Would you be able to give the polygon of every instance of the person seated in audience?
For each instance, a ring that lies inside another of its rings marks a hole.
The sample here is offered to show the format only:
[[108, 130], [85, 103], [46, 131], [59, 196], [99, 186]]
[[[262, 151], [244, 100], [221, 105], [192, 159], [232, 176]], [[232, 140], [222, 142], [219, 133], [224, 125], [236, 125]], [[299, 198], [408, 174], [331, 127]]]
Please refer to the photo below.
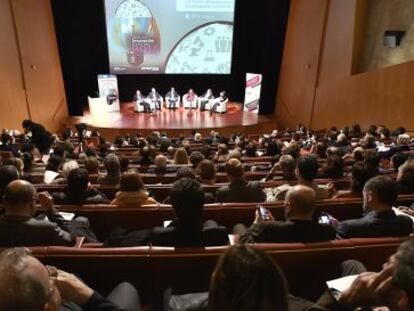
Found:
[[69, 173], [74, 169], [75, 169], [79, 168], [79, 164], [76, 161], [72, 160], [71, 161], [65, 162], [62, 167], [62, 171], [61, 173], [62, 177], [56, 178], [49, 183], [51, 184], [66, 184]]
[[179, 149], [178, 147], [174, 155], [173, 164], [177, 165], [181, 165], [190, 164], [188, 157], [187, 151], [185, 148], [181, 147]]
[[104, 161], [104, 165], [106, 172], [107, 173], [103, 176], [99, 176], [97, 182], [100, 184], [111, 185], [115, 185], [119, 184], [121, 173], [121, 168], [119, 159], [117, 155], [112, 153], [110, 153], [105, 157]]
[[[70, 225], [57, 211], [53, 205], [53, 199], [46, 193], [41, 193], [37, 195], [36, 190], [29, 182], [21, 180], [16, 180], [9, 183], [5, 189], [3, 194], [3, 198], [5, 206], [5, 214], [0, 217], [0, 246], [30, 246], [53, 245], [60, 245], [73, 246], [76, 241], [75, 237], [70, 233]], [[35, 204], [38, 199], [42, 208], [45, 210], [48, 220], [38, 220], [34, 218], [36, 210]]]
[[174, 173], [177, 171], [177, 168], [173, 166], [168, 166], [168, 160], [166, 156], [161, 154], [160, 154], [155, 157], [155, 162], [154, 160], [155, 167], [153, 168], [149, 168], [146, 173], [153, 174], [161, 175], [165, 174]]
[[6, 165], [10, 165], [15, 166], [19, 174], [19, 176], [21, 179], [24, 174], [24, 163], [22, 159], [17, 157], [12, 157], [8, 159], [3, 163]]
[[265, 311], [270, 310], [285, 311], [289, 311], [287, 291], [287, 285], [283, 274], [280, 268], [270, 256], [263, 251], [244, 246], [233, 246], [226, 251], [220, 258], [212, 275], [208, 298], [208, 309], [218, 311], [245, 311], [250, 310]]
[[88, 172], [84, 168], [79, 168], [71, 171], [68, 176], [67, 181], [67, 187], [64, 192], [54, 192], [53, 197], [56, 203], [56, 204], [71, 205], [96, 204], [105, 204], [110, 203], [106, 196], [94, 188], [90, 186], [88, 176]]
[[129, 166], [130, 162], [127, 156], [123, 154], [122, 154], [118, 156], [120, 164], [120, 169], [121, 173], [125, 172], [129, 170]]
[[368, 272], [363, 264], [357, 261], [349, 260], [343, 263], [343, 277], [350, 275], [358, 275], [347, 289], [334, 295], [329, 290], [319, 299], [317, 303], [307, 309], [310, 311], [326, 311], [330, 310], [334, 311], [357, 310], [381, 310], [404, 311], [414, 310], [413, 306], [414, 300], [413, 294], [414, 282], [414, 240], [409, 240], [400, 245], [396, 253], [390, 257], [387, 262], [383, 264], [381, 272]]
[[363, 196], [363, 189], [367, 181], [372, 178], [376, 176], [376, 172], [368, 168], [367, 164], [362, 161], [358, 161], [360, 162], [356, 162], [352, 165], [351, 172], [351, 177], [352, 175], [350, 190], [340, 190], [335, 193], [334, 198], [349, 198], [353, 197], [362, 198]]
[[151, 156], [151, 150], [149, 146], [144, 146], [144, 147], [140, 149], [140, 152], [138, 160], [134, 161], [134, 163], [146, 166], [148, 166], [155, 163]]
[[343, 221], [339, 223], [336, 229], [339, 237], [343, 238], [382, 237], [407, 236], [411, 234], [413, 230], [413, 223], [411, 219], [403, 215], [397, 216], [392, 208], [397, 200], [398, 195], [396, 182], [387, 176], [377, 176], [367, 181], [363, 190], [363, 209], [365, 214], [362, 218]]
[[204, 155], [199, 151], [192, 151], [189, 158], [190, 163], [191, 163], [193, 168], [196, 170], [202, 160], [204, 160]]
[[166, 228], [162, 227], [155, 227], [152, 231], [150, 240], [152, 245], [167, 246], [205, 246], [224, 245], [228, 244], [227, 229], [210, 220], [202, 222], [202, 213], [204, 202], [204, 194], [199, 183], [195, 180], [191, 178], [182, 178], [173, 183], [170, 193], [170, 198], [173, 209], [174, 208], [177, 219], [173, 220]]
[[245, 151], [244, 155], [247, 157], [257, 157], [257, 145], [251, 142], [249, 143], [248, 143], [245, 149]]
[[46, 129], [42, 125], [35, 123], [30, 120], [25, 120], [22, 122], [22, 126], [24, 129], [26, 134], [30, 132], [31, 134], [31, 141], [36, 148], [38, 149], [41, 154], [46, 154], [49, 150], [52, 144], [52, 139], [50, 133], [46, 131]]
[[376, 172], [376, 174], [380, 174], [382, 173], [382, 169], [380, 167], [381, 159], [376, 150], [366, 150], [365, 152], [365, 156], [364, 160], [368, 167]]
[[409, 159], [403, 164], [399, 167], [396, 182], [397, 180], [397, 185], [398, 193], [401, 194], [407, 194], [414, 193], [414, 160]]
[[205, 159], [200, 162], [196, 171], [196, 172], [198, 176], [198, 180], [201, 184], [210, 185], [214, 185], [216, 182], [216, 169], [214, 163], [209, 160]]
[[245, 175], [242, 163], [238, 159], [232, 158], [227, 161], [225, 169], [227, 174], [228, 179], [230, 184], [222, 187], [217, 190], [216, 202], [263, 202], [266, 198], [265, 194], [260, 187], [260, 183], [257, 181], [248, 181], [245, 179]]
[[[51, 155], [49, 158], [45, 168], [44, 181], [44, 183], [49, 183], [54, 179], [58, 177], [63, 160], [61, 157], [55, 155]], [[49, 175], [51, 176], [53, 177], [49, 177]]]
[[[297, 161], [297, 166], [295, 170], [295, 174], [297, 178], [297, 184], [307, 186], [315, 190], [316, 198], [318, 200], [327, 199], [333, 195], [333, 184], [331, 183], [327, 185], [318, 185], [314, 183], [314, 179], [316, 178], [319, 166], [317, 160], [317, 158], [313, 155], [307, 155], [299, 157]], [[291, 186], [289, 184], [285, 184], [274, 188], [266, 188], [265, 190], [267, 198], [266, 201], [271, 202], [284, 199], [287, 192]]]
[[217, 148], [217, 154], [215, 155], [213, 160], [216, 162], [222, 162], [227, 160], [228, 155], [229, 151], [228, 148], [226, 144], [220, 143]]
[[274, 177], [273, 176], [273, 174], [280, 170], [281, 172], [282, 170], [282, 175], [281, 179], [287, 181], [295, 181], [296, 179], [295, 170], [296, 166], [296, 162], [294, 158], [292, 156], [288, 155], [282, 155], [279, 159], [279, 161], [274, 165], [266, 176], [265, 181], [271, 180], [272, 178], [273, 177], [273, 179], [279, 179]]
[[287, 284], [282, 271], [275, 261], [268, 254], [261, 250], [243, 245], [236, 245], [228, 248], [220, 257], [212, 274], [210, 284], [209, 293], [203, 293], [167, 296], [167, 304], [170, 310], [177, 310], [175, 306], [191, 306], [191, 310], [240, 311], [266, 311], [270, 310], [285, 311], [292, 310], [289, 306], [289, 300]]
[[340, 156], [334, 155], [327, 157], [327, 161], [326, 163], [322, 169], [319, 175], [319, 178], [334, 179], [343, 178], [344, 170], [344, 162], [343, 160]]
[[122, 283], [115, 287], [113, 291], [105, 298], [84, 283], [74, 275], [58, 269], [56, 267], [43, 265], [40, 261], [30, 254], [29, 250], [25, 248], [14, 248], [3, 251], [0, 255], [0, 274], [2, 277], [0, 280], [0, 310], [29, 311], [53, 311], [57, 310], [76, 311], [82, 310], [109, 311], [118, 311], [122, 310], [129, 311], [137, 311], [141, 310], [141, 305], [139, 296], [137, 291], [130, 283]]
[[390, 172], [397, 173], [398, 173], [399, 167], [405, 163], [409, 158], [409, 155], [405, 153], [396, 153], [391, 157], [390, 166]]
[[263, 218], [260, 211], [256, 210], [256, 216], [254, 221], [250, 228], [246, 230], [243, 224], [235, 226], [235, 233], [241, 234], [240, 238], [240, 242], [245, 243], [300, 243], [334, 240], [336, 236], [335, 230], [327, 224], [320, 224], [313, 219], [315, 210], [315, 191], [311, 188], [302, 185], [298, 185], [289, 189], [286, 195], [285, 202], [285, 213], [286, 221], [275, 221], [270, 212]]
[[96, 174], [98, 174], [99, 170], [99, 163], [97, 157], [92, 156], [88, 156], [84, 161], [84, 167], [87, 171], [89, 175]]
[[136, 171], [130, 170], [132, 171], [125, 172], [121, 175], [120, 186], [120, 191], [116, 192], [115, 199], [111, 203], [111, 205], [116, 205], [119, 207], [140, 207], [144, 205], [157, 204], [157, 202], [154, 198], [150, 197], [140, 176]]
[[211, 160], [212, 158], [212, 150], [211, 145], [210, 145], [206, 143], [204, 143], [200, 151], [203, 155], [205, 159]]
[[3, 202], [3, 197], [4, 191], [9, 183], [15, 180], [19, 180], [19, 173], [15, 166], [11, 165], [5, 165], [0, 167], [0, 202]]
[[17, 147], [13, 142], [13, 137], [7, 133], [6, 132], [2, 132], [4, 133], [1, 133], [0, 138], [1, 145], [0, 146], [0, 151], [5, 152], [10, 152], [14, 155], [12, 156], [17, 156], [19, 155], [19, 151]]

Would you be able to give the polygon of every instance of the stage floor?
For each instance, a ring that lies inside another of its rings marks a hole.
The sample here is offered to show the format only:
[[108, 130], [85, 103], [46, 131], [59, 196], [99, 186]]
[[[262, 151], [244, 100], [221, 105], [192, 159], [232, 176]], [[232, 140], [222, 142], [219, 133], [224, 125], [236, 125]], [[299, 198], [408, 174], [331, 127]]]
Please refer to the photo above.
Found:
[[208, 111], [202, 112], [198, 110], [193, 110], [191, 116], [188, 109], [180, 108], [174, 111], [163, 108], [163, 110], [154, 114], [134, 113], [134, 102], [121, 103], [121, 112], [103, 114], [99, 116], [92, 117], [89, 113], [89, 111], [85, 111], [84, 117], [79, 117], [78, 122], [83, 122], [92, 128], [101, 129], [107, 129], [130, 130], [134, 129], [153, 130], [188, 130], [215, 129], [256, 126], [274, 121], [272, 117], [263, 116], [253, 113], [244, 112], [242, 103], [229, 102], [228, 107], [228, 112], [224, 114], [220, 114], [214, 113], [211, 117]]

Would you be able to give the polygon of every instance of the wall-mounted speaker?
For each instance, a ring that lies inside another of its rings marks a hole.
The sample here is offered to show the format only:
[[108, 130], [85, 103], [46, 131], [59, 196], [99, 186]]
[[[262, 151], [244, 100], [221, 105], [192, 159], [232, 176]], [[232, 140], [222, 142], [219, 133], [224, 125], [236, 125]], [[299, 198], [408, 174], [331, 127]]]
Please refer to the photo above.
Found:
[[387, 30], [384, 32], [383, 45], [386, 47], [396, 47], [400, 45], [403, 37], [404, 37], [406, 32], [405, 31], [395, 30]]

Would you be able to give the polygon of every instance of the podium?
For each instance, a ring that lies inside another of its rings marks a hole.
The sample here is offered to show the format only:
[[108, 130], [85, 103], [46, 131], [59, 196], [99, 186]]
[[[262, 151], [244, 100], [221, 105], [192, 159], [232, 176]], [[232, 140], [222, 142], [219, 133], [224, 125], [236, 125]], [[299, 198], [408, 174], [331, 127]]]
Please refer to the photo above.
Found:
[[88, 97], [89, 108], [92, 119], [100, 120], [108, 118], [108, 114], [112, 113], [113, 112], [119, 112], [120, 108], [119, 101], [115, 101], [112, 105], [108, 105], [107, 99], [106, 97], [102, 97], [96, 98]]

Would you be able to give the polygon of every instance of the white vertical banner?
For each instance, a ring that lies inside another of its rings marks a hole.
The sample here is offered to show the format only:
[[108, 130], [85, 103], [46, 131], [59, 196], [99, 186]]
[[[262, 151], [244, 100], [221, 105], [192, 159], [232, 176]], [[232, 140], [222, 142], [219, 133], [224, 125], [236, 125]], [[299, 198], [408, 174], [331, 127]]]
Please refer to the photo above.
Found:
[[120, 110], [119, 94], [118, 89], [118, 84], [116, 75], [98, 75], [98, 79], [99, 95], [102, 98], [107, 98], [107, 105], [101, 109], [105, 109], [106, 112], [119, 112]]
[[261, 94], [262, 76], [261, 74], [257, 74], [247, 73], [246, 76], [246, 88], [245, 92], [244, 111], [247, 112], [259, 113], [260, 101]]

